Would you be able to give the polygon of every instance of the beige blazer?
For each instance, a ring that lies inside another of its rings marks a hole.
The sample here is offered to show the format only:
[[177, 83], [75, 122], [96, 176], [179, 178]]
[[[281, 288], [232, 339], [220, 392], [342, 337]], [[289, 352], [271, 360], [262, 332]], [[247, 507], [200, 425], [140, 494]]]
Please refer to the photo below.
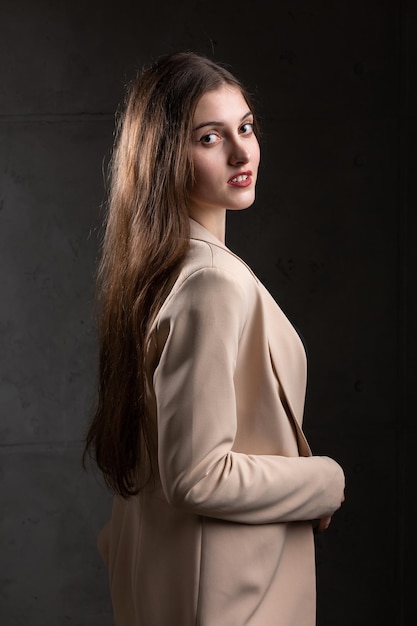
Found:
[[100, 536], [100, 549], [109, 569], [110, 587], [116, 626], [313, 626], [315, 622], [315, 567], [311, 520], [332, 514], [340, 505], [344, 487], [344, 473], [336, 462], [327, 457], [312, 456], [301, 428], [306, 388], [306, 359], [302, 342], [281, 309], [246, 264], [199, 224], [191, 219], [191, 246], [183, 268], [153, 325], [149, 341], [148, 361], [151, 404], [158, 438], [157, 461], [159, 472], [155, 484], [127, 501], [115, 496], [111, 521]]

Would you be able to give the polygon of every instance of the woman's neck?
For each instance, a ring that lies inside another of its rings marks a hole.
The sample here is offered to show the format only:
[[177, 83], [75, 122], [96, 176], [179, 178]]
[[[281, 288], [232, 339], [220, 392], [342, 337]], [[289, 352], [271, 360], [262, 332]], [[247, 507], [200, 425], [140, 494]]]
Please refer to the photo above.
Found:
[[217, 209], [212, 211], [205, 209], [199, 210], [194, 208], [189, 210], [189, 216], [201, 225], [223, 243], [225, 243], [226, 217], [226, 210], [221, 210]]

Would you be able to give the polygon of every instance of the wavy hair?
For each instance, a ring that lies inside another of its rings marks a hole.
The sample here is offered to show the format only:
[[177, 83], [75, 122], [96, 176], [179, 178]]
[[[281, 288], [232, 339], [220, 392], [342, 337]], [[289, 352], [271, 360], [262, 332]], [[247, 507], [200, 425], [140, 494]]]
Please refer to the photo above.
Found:
[[193, 118], [198, 101], [204, 93], [228, 84], [238, 87], [250, 106], [250, 97], [240, 82], [223, 66], [204, 56], [190, 52], [181, 52], [161, 57], [137, 76], [128, 87], [125, 100], [117, 116], [114, 145], [109, 166], [109, 190], [106, 205], [106, 215], [96, 287], [99, 358], [97, 400], [85, 440], [83, 464], [89, 455], [101, 471], [108, 486], [116, 493], [126, 498], [139, 492], [153, 474], [152, 451], [155, 444], [147, 406], [146, 343], [149, 328], [182, 264], [189, 248], [189, 223], [187, 205], [187, 189], [193, 176], [193, 166], [189, 150]]

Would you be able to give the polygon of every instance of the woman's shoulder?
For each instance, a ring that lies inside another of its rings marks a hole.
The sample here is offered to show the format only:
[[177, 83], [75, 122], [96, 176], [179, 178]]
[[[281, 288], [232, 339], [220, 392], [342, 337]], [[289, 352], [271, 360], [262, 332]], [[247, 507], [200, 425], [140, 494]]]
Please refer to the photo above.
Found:
[[159, 321], [167, 315], [169, 317], [174, 311], [176, 315], [180, 311], [201, 309], [206, 311], [216, 307], [220, 310], [230, 306], [244, 316], [251, 307], [251, 302], [255, 302], [258, 285], [256, 277], [244, 262], [225, 247], [201, 240], [190, 239], [190, 246], [179, 273], [176, 278], [158, 315]]

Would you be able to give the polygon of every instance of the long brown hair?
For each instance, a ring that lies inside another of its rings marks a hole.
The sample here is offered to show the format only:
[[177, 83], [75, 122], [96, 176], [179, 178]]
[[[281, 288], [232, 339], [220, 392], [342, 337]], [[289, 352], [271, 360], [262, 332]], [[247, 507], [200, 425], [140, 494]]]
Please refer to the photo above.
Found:
[[182, 264], [189, 246], [189, 223], [187, 207], [187, 188], [193, 173], [189, 150], [193, 116], [199, 99], [205, 92], [216, 89], [225, 83], [237, 86], [249, 104], [249, 96], [239, 81], [223, 66], [201, 55], [189, 52], [182, 52], [162, 57], [141, 72], [129, 87], [123, 109], [119, 115], [109, 173], [109, 189], [105, 230], [97, 279], [99, 350], [98, 396], [93, 418], [87, 433], [83, 458], [85, 464], [87, 454], [92, 457], [103, 474], [105, 482], [115, 492], [126, 498], [137, 493], [152, 473], [151, 434], [146, 402], [145, 347], [150, 323], [162, 305], [168, 286]]

